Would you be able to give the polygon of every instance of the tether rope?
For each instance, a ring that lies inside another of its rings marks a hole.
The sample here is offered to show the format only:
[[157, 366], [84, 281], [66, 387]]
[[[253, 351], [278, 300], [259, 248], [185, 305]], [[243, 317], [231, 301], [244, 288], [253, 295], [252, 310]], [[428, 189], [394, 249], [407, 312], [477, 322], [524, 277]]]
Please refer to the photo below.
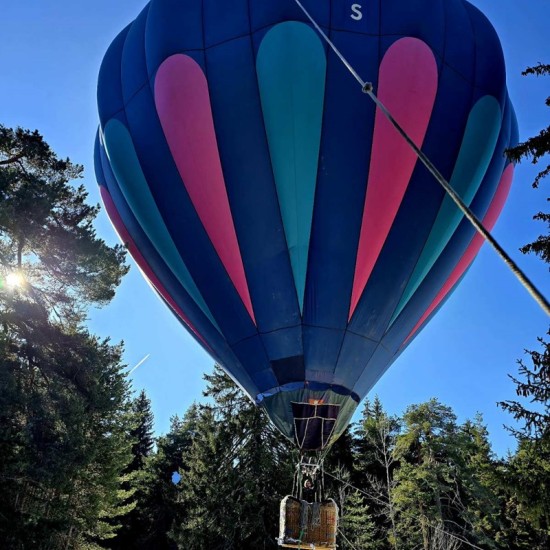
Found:
[[500, 245], [468, 206], [464, 202], [449, 183], [393, 117], [389, 111], [374, 93], [372, 83], [364, 81], [313, 18], [299, 0], [294, 0], [315, 28], [361, 86], [363, 92], [369, 96], [384, 115], [414, 151], [420, 160], [443, 188], [478, 232], [494, 249], [500, 257], [543, 310], [550, 317], [550, 303]]

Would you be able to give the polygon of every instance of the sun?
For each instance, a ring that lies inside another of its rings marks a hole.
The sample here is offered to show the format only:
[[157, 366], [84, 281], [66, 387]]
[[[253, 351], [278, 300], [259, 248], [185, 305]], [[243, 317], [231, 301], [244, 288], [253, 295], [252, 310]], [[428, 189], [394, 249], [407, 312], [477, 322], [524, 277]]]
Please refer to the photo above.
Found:
[[16, 272], [10, 272], [6, 277], [6, 286], [11, 289], [15, 289], [23, 287], [25, 280], [24, 276], [20, 273]]

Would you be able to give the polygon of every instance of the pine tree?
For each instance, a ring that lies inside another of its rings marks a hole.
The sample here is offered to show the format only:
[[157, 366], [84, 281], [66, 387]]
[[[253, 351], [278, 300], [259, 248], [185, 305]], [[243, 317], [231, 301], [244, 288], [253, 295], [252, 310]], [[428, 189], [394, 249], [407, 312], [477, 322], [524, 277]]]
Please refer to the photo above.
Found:
[[398, 540], [394, 491], [396, 484], [394, 477], [395, 470], [398, 465], [395, 452], [395, 447], [400, 428], [400, 421], [395, 417], [390, 417], [384, 410], [379, 398], [375, 397], [374, 402], [366, 401], [363, 411], [362, 419], [355, 432], [357, 438], [356, 449], [356, 469], [359, 485], [363, 487], [369, 496], [368, 500], [369, 506], [374, 512], [378, 520], [381, 532], [387, 533], [386, 540], [390, 548], [397, 548]]
[[154, 417], [151, 408], [151, 402], [143, 389], [138, 396], [132, 402], [132, 413], [134, 417], [135, 427], [130, 431], [130, 435], [134, 442], [132, 449], [133, 460], [128, 469], [129, 472], [135, 471], [143, 469], [146, 459], [151, 455], [154, 445], [153, 429], [154, 421]]
[[405, 546], [413, 541], [428, 550], [443, 536], [456, 536], [465, 540], [474, 536], [468, 514], [468, 499], [473, 498], [467, 488], [474, 485], [475, 478], [467, 463], [465, 443], [454, 414], [451, 409], [433, 399], [426, 403], [409, 407], [403, 417], [404, 430], [396, 440], [396, 454], [400, 462], [395, 478], [397, 483], [394, 492], [399, 524], [398, 532], [401, 540], [400, 546]]
[[109, 247], [96, 235], [92, 225], [99, 208], [86, 205], [86, 192], [82, 186], [74, 187], [70, 180], [81, 177], [82, 168], [56, 156], [38, 133], [19, 129], [13, 130], [0, 125], [0, 387], [0, 540], [4, 548], [76, 548], [83, 541], [103, 540], [114, 535], [115, 526], [104, 518], [126, 513], [125, 496], [120, 486], [120, 474], [130, 459], [128, 402], [129, 389], [121, 361], [122, 349], [89, 334], [82, 326], [87, 306], [108, 304], [126, 269], [122, 247]]
[[[510, 413], [520, 424], [520, 428], [510, 428], [518, 440], [518, 449], [514, 456], [509, 459], [506, 472], [508, 499], [508, 515], [514, 517], [516, 526], [529, 526], [521, 529], [524, 534], [520, 541], [533, 548], [547, 548], [550, 542], [550, 341], [539, 337], [540, 350], [527, 351], [532, 365], [528, 365], [523, 361], [519, 360], [519, 377], [511, 377], [516, 386], [516, 392], [519, 397], [529, 400], [530, 405], [526, 405], [525, 401], [510, 400], [499, 403], [502, 408]], [[517, 162], [529, 158], [534, 165], [550, 153], [550, 125], [540, 131], [538, 135], [531, 137], [508, 152], [508, 157]], [[546, 263], [550, 264], [550, 231], [548, 231], [520, 249], [524, 253], [534, 253]], [[536, 66], [527, 68], [523, 75], [550, 76], [550, 65], [540, 63]], [[535, 189], [550, 173], [550, 164], [539, 172], [532, 185]], [[545, 222], [550, 229], [550, 213], [540, 212], [533, 216], [535, 220]], [[550, 96], [546, 100], [546, 105], [550, 107]]]
[[[529, 138], [506, 152], [509, 159], [517, 163], [525, 159], [530, 159], [532, 164], [538, 164], [540, 160], [550, 153], [550, 125], [540, 131], [538, 135]], [[541, 257], [546, 263], [550, 263], [550, 233], [540, 235], [534, 242], [525, 245], [521, 250], [524, 253], [533, 253]], [[528, 68], [522, 73], [523, 75], [550, 76], [550, 64], [540, 64]], [[537, 175], [532, 184], [533, 188], [538, 188], [541, 181], [550, 174], [550, 165], [546, 165]], [[535, 215], [533, 219], [544, 222], [550, 226], [550, 213], [544, 212], [540, 212]], [[550, 95], [546, 100], [546, 105], [550, 107]]]
[[359, 491], [355, 490], [348, 494], [346, 500], [346, 507], [345, 514], [342, 519], [342, 530], [344, 535], [339, 542], [339, 546], [348, 550], [353, 550], [353, 548], [360, 548], [363, 550], [378, 550], [385, 547], [383, 542], [386, 537], [382, 536], [379, 529], [378, 529], [363, 495]]
[[205, 376], [208, 387], [205, 395], [213, 400], [213, 405], [200, 407], [194, 437], [191, 445], [184, 455], [183, 477], [179, 497], [183, 513], [170, 534], [181, 549], [226, 548], [272, 548], [278, 531], [279, 501], [291, 490], [293, 465], [286, 440], [274, 431], [267, 418], [220, 369], [216, 368], [213, 374]]
[[131, 416], [132, 426], [129, 433], [129, 437], [132, 443], [131, 453], [133, 459], [124, 471], [123, 488], [128, 496], [127, 504], [128, 513], [115, 520], [120, 526], [114, 539], [110, 542], [109, 547], [113, 549], [139, 548], [140, 541], [144, 538], [148, 527], [142, 520], [143, 512], [141, 508], [145, 502], [145, 488], [147, 477], [146, 468], [147, 460], [152, 454], [154, 445], [153, 430], [154, 417], [151, 408], [151, 403], [143, 389], [138, 396], [131, 401]]

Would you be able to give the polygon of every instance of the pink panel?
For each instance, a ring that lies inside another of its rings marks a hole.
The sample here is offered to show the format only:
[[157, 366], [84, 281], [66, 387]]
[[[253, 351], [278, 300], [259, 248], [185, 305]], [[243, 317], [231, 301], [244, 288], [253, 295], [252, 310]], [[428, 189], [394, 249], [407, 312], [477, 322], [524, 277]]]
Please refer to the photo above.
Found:
[[[430, 306], [408, 336], [403, 345], [407, 343], [441, 302], [462, 276], [470, 265], [479, 251], [484, 241], [482, 236], [476, 232], [469, 246], [457, 265], [449, 278], [439, 292]], [[514, 166], [510, 163], [503, 173], [493, 200], [483, 220], [484, 226], [490, 231], [494, 226], [503, 207], [509, 192], [513, 178]]]
[[108, 191], [104, 186], [100, 185], [100, 191], [102, 200], [111, 221], [120, 239], [127, 247], [131, 255], [147, 278], [153, 286], [197, 337], [206, 349], [211, 349], [203, 338], [197, 331], [184, 313], [174, 301], [153, 272], [137, 247], [125, 226]]
[[[349, 315], [351, 319], [396, 216], [417, 161], [417, 156], [379, 110], [376, 111], [370, 168], [361, 229]], [[381, 62], [379, 74], [378, 97], [417, 145], [421, 147], [428, 127], [438, 87], [438, 74], [436, 60], [430, 48], [423, 42], [414, 38], [402, 38], [391, 46]]]
[[170, 149], [190, 198], [209, 237], [227, 272], [251, 317], [255, 321], [254, 314], [226, 190], [214, 127], [207, 81], [201, 68], [193, 59], [185, 55], [177, 54], [166, 59], [158, 70], [155, 82], [155, 99], [157, 111]]

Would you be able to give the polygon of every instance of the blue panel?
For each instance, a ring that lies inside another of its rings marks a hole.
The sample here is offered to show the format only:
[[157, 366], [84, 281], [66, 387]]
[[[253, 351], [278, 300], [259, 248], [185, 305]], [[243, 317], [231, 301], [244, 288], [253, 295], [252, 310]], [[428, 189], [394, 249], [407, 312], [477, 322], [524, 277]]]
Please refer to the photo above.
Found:
[[150, 6], [145, 33], [146, 58], [149, 75], [154, 76], [161, 63], [173, 54], [186, 52], [190, 50], [202, 50], [204, 46], [203, 35], [203, 25], [202, 0], [162, 0], [150, 2]]
[[241, 362], [246, 365], [248, 374], [258, 388], [260, 393], [278, 385], [278, 382], [272, 369], [271, 363], [268, 358], [259, 335], [246, 339], [231, 346], [234, 353]]
[[[205, 47], [209, 48], [217, 44], [246, 35], [250, 35], [250, 23], [248, 15], [249, 4], [249, 0], [224, 0], [221, 6], [219, 0], [204, 0], [204, 25]], [[223, 6], [224, 17], [219, 17], [219, 13]]]
[[[294, 21], [309, 22], [304, 14], [293, 0], [281, 1], [250, 0], [250, 9], [251, 25], [253, 32], [283, 21]], [[329, 0], [301, 0], [301, 3], [317, 22], [322, 26], [328, 26], [330, 15], [330, 4]]]
[[302, 339], [302, 327], [299, 325], [291, 328], [284, 328], [265, 334], [261, 334], [261, 338], [265, 349], [270, 361], [281, 359], [283, 358], [304, 355], [304, 351]]
[[388, 367], [394, 360], [394, 353], [390, 352], [380, 345], [376, 350], [355, 384], [353, 391], [362, 398], [368, 393], [380, 378]]
[[396, 38], [404, 36], [416, 37], [427, 43], [434, 52], [442, 54], [445, 42], [445, 16], [444, 3], [448, 0], [417, 0], [413, 2], [400, 0], [384, 0], [380, 15], [380, 21], [379, 32], [381, 36], [392, 36]]
[[333, 373], [341, 348], [345, 332], [341, 329], [333, 329], [309, 326], [304, 326], [304, 350], [306, 362], [306, 379], [320, 381], [327, 383], [332, 383]]
[[145, 30], [149, 9], [148, 4], [131, 26], [126, 39], [122, 54], [121, 72], [122, 90], [122, 97], [127, 104], [135, 94], [144, 86], [148, 85], [149, 79], [145, 57]]
[[[117, 37], [110, 46], [105, 56], [101, 65], [98, 81], [98, 108], [101, 125], [102, 127], [114, 116], [123, 109], [122, 96], [122, 86], [120, 76], [120, 59], [124, 45], [130, 26], [129, 24]], [[118, 76], [118, 78], [113, 78], [113, 75]]]
[[504, 59], [499, 39], [495, 30], [483, 14], [476, 8], [467, 2], [463, 3], [469, 15], [475, 36], [476, 56], [476, 75], [475, 82], [476, 86], [479, 90], [480, 95], [492, 95], [498, 99], [502, 108], [504, 105], [506, 94], [506, 88]]
[[333, 379], [334, 384], [340, 385], [352, 389], [363, 372], [370, 364], [370, 360], [380, 344], [371, 340], [348, 331], [345, 336], [335, 369]]

